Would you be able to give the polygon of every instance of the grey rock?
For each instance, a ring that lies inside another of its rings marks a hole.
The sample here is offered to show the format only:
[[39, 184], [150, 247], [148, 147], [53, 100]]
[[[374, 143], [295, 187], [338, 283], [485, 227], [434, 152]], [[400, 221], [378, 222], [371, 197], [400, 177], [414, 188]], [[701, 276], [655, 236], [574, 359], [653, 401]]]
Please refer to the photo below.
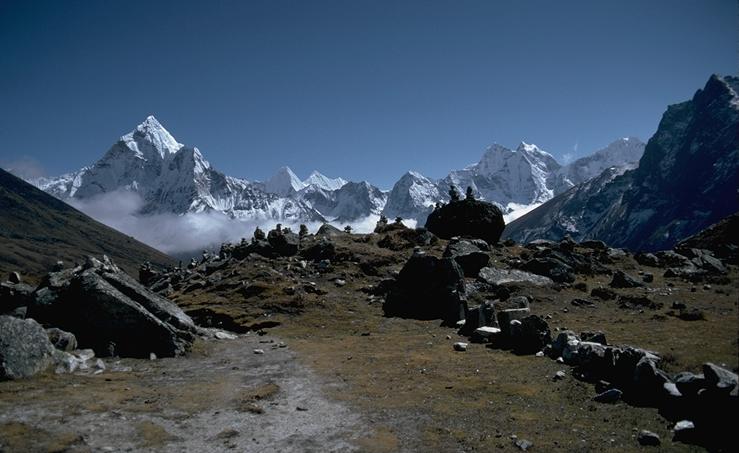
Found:
[[538, 286], [544, 286], [551, 285], [554, 281], [547, 277], [533, 273], [510, 269], [502, 269], [491, 267], [485, 267], [479, 270], [478, 278], [479, 280], [492, 285], [502, 285], [508, 283], [526, 283]]
[[722, 392], [730, 393], [737, 385], [737, 374], [715, 364], [708, 362], [703, 365], [703, 373], [709, 388], [714, 388]]
[[640, 282], [634, 278], [627, 274], [619, 270], [614, 273], [611, 281], [608, 285], [614, 288], [633, 288], [645, 286]]
[[696, 429], [695, 425], [692, 421], [688, 420], [679, 420], [673, 428], [674, 440], [677, 441], [692, 441], [696, 434]]
[[520, 450], [525, 451], [526, 451], [532, 447], [533, 447], [533, 443], [531, 441], [524, 439], [520, 439], [515, 442], [515, 446], [519, 448]]
[[659, 267], [660, 263], [656, 255], [649, 253], [638, 253], [634, 257], [637, 262], [642, 265], [652, 267]]
[[682, 395], [687, 396], [696, 396], [700, 390], [707, 387], [708, 383], [703, 374], [696, 374], [689, 372], [681, 372], [673, 377], [673, 381]]
[[56, 328], [50, 328], [46, 330], [49, 340], [54, 346], [58, 350], [70, 352], [77, 349], [77, 342], [76, 337], [72, 333], [64, 331], [60, 329]]
[[476, 240], [474, 244], [472, 241], [458, 239], [450, 241], [442, 256], [446, 258], [452, 258], [457, 262], [464, 272], [465, 276], [473, 278], [477, 276], [482, 268], [484, 268], [489, 262], [489, 255], [480, 248], [476, 243], [480, 242], [484, 243], [486, 248], [489, 248], [485, 242], [481, 240]]
[[14, 271], [10, 272], [8, 277], [8, 281], [13, 284], [17, 284], [21, 283], [21, 277], [19, 273]]
[[[178, 355], [188, 350], [193, 338], [194, 323], [181, 310], [168, 301], [148, 291], [135, 280], [119, 271], [112, 263], [90, 259], [84, 269], [78, 268], [49, 275], [35, 293], [33, 302], [29, 309], [29, 316], [47, 324], [74, 333], [80, 345], [93, 348], [99, 355], [116, 354], [121, 356], [146, 357], [152, 351], [163, 357]], [[116, 346], [111, 352], [111, 343]]]
[[20, 319], [8, 316], [0, 316], [0, 380], [10, 380], [30, 377], [47, 369], [52, 363], [54, 348], [42, 326], [32, 319]]

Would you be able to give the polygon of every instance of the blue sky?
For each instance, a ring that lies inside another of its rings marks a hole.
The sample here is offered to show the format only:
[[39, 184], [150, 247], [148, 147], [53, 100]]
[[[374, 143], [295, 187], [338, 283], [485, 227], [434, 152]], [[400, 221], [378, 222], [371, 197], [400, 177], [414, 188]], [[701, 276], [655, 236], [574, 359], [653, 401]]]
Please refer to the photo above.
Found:
[[99, 158], [117, 138], [153, 113], [180, 142], [199, 147], [209, 162], [229, 175], [265, 180], [281, 165], [290, 165], [302, 178], [315, 168], [328, 175], [368, 181], [387, 189], [409, 168], [436, 178], [478, 160], [486, 146], [495, 142], [512, 147], [522, 140], [535, 143], [562, 161], [566, 154], [580, 157], [624, 135], [649, 139], [667, 105], [687, 99], [714, 73], [737, 73], [738, 13], [735, 0], [655, 1], [281, 1], [0, 1], [0, 164], [7, 166], [20, 161], [39, 163], [49, 175], [74, 170]]

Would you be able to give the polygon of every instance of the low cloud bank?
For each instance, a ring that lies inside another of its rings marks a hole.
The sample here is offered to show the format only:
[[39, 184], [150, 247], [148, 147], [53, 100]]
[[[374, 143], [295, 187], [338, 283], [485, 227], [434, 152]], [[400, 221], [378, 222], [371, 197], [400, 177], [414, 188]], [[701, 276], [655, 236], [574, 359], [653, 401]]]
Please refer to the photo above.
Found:
[[[98, 221], [133, 237], [142, 242], [171, 255], [178, 256], [216, 247], [225, 242], [237, 242], [244, 238], [250, 239], [257, 225], [266, 231], [281, 223], [297, 232], [300, 225], [272, 220], [256, 221], [235, 220], [219, 212], [189, 213], [183, 215], [167, 214], [141, 214], [140, 212], [145, 203], [139, 194], [125, 190], [119, 190], [83, 200], [69, 200], [71, 205]], [[380, 216], [373, 215], [351, 222], [329, 222], [341, 229], [350, 224], [354, 233], [368, 233], [373, 231]], [[315, 233], [320, 228], [321, 222], [305, 223], [311, 233]], [[415, 219], [403, 220], [408, 227], [415, 227]]]

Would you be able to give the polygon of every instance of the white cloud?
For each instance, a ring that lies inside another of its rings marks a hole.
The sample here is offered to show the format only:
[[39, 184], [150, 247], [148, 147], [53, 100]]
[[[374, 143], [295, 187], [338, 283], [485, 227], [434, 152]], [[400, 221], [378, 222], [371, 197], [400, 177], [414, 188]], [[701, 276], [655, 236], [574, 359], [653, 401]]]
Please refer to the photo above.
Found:
[[[180, 215], [170, 214], [156, 214], [146, 215], [139, 213], [145, 202], [135, 191], [119, 190], [83, 200], [72, 199], [70, 204], [91, 217], [140, 241], [169, 254], [181, 254], [209, 248], [217, 248], [222, 242], [237, 242], [244, 238], [252, 238], [254, 229], [258, 226], [266, 231], [281, 223], [297, 232], [300, 225], [286, 222], [268, 221], [257, 222], [236, 220], [216, 211]], [[351, 225], [354, 233], [368, 233], [373, 231], [380, 216], [372, 215], [349, 223], [330, 222], [336, 227], [342, 229], [347, 225]], [[315, 222], [305, 224], [311, 232], [317, 231], [321, 224]], [[416, 227], [413, 219], [403, 221], [408, 227]]]

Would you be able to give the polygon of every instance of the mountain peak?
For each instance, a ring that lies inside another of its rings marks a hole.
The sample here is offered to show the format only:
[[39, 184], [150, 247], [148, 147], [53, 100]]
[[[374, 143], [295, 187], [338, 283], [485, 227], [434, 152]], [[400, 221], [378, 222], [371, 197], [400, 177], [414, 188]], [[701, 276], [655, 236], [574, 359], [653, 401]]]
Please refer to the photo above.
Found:
[[307, 179], [301, 182], [305, 186], [313, 186], [325, 190], [331, 191], [336, 190], [344, 186], [348, 182], [342, 178], [330, 178], [322, 174], [316, 170], [314, 170]]
[[153, 115], [150, 115], [131, 132], [121, 137], [128, 147], [142, 157], [147, 158], [149, 154], [153, 151], [161, 158], [179, 151], [184, 145], [178, 142], [162, 125]]
[[552, 157], [549, 153], [543, 150], [536, 145], [527, 143], [525, 141], [521, 141], [516, 150], [516, 151], [521, 152], [533, 153], [547, 156]]
[[287, 196], [304, 188], [304, 184], [288, 166], [282, 166], [265, 184], [265, 190], [268, 192], [283, 196]]

